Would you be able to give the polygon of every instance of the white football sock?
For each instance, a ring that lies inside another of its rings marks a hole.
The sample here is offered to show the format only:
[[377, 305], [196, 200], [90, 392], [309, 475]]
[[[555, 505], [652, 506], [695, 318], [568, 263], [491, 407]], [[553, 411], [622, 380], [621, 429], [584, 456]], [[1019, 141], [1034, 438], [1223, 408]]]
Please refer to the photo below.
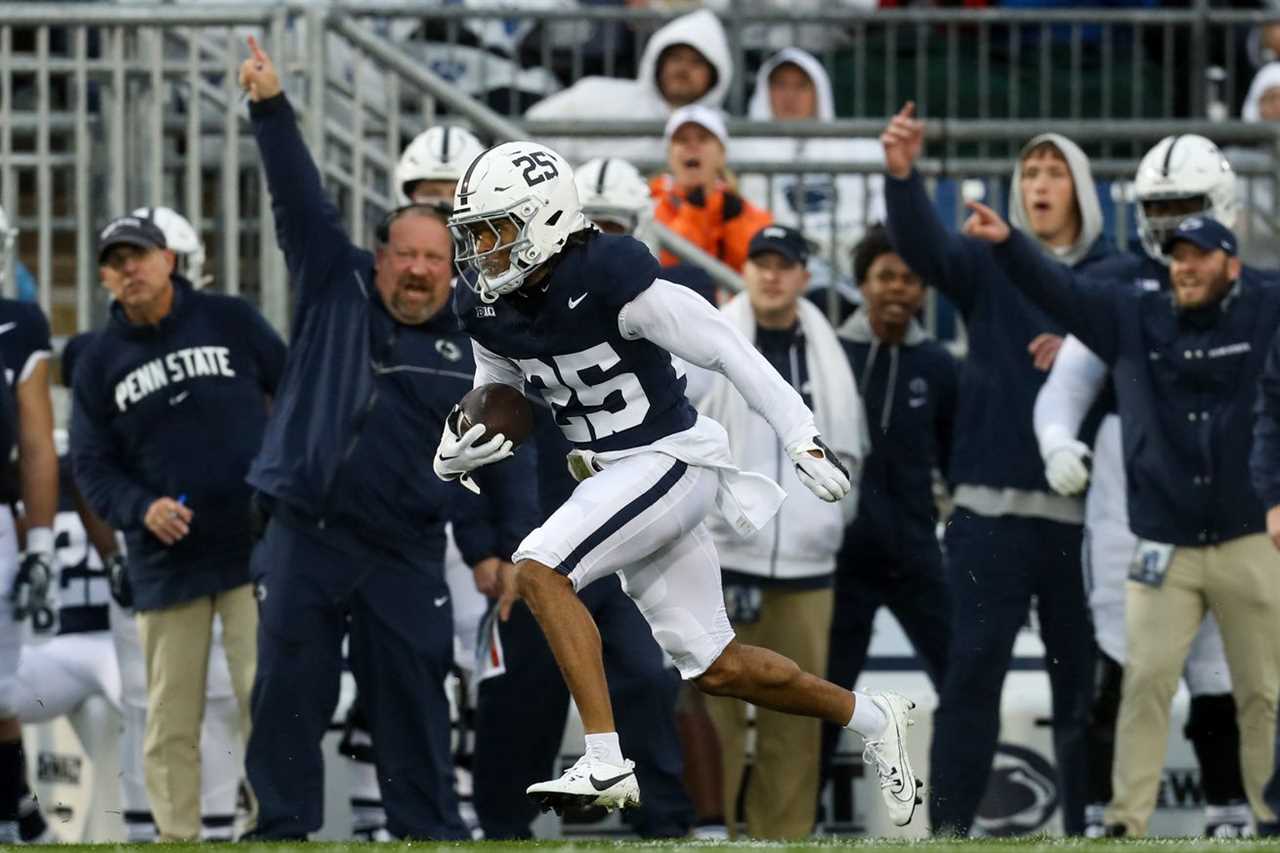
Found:
[[852, 717], [846, 727], [861, 736], [866, 740], [876, 740], [882, 735], [889, 721], [884, 712], [865, 694], [854, 691], [855, 704]]
[[624, 760], [622, 755], [617, 732], [606, 732], [608, 733], [590, 734], [585, 734], [586, 752], [593, 760], [617, 766], [622, 766]]

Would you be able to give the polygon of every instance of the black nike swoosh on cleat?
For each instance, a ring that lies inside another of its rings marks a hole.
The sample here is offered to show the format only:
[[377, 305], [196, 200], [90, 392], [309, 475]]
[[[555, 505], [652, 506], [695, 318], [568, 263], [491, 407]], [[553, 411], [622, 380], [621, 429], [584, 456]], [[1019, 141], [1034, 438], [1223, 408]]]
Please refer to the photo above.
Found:
[[589, 776], [589, 780], [593, 787], [598, 792], [603, 792], [615, 784], [628, 777], [634, 775], [634, 771], [629, 771], [620, 775], [602, 780], [597, 780], [593, 775]]

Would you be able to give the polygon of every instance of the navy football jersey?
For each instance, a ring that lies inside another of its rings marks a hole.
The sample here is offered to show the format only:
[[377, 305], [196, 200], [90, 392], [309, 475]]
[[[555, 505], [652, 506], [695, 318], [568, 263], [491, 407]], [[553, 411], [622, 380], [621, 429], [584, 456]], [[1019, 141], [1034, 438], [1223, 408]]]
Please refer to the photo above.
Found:
[[573, 445], [599, 452], [641, 447], [694, 426], [697, 414], [685, 396], [685, 378], [677, 375], [668, 352], [647, 340], [625, 340], [618, 328], [619, 310], [651, 285], [660, 272], [658, 264], [644, 244], [632, 238], [589, 231], [576, 238], [556, 257], [550, 277], [486, 304], [462, 281], [455, 290], [455, 309], [467, 333], [483, 347], [518, 364], [528, 384], [537, 389], [550, 406], [558, 426]]
[[108, 576], [99, 555], [90, 543], [84, 526], [73, 504], [74, 487], [69, 457], [59, 457], [59, 504], [55, 522], [55, 550], [59, 571], [58, 593], [59, 615], [58, 635], [108, 630], [110, 626], [109, 613], [110, 590]]
[[0, 354], [5, 364], [5, 382], [12, 391], [29, 375], [39, 361], [50, 356], [52, 351], [50, 327], [41, 309], [34, 303], [0, 298]]
[[12, 459], [18, 433], [18, 415], [15, 395], [17, 387], [31, 372], [38, 363], [51, 355], [50, 327], [41, 309], [34, 303], [0, 297], [0, 359], [3, 363], [4, 381], [9, 393], [0, 405], [0, 416], [3, 420], [0, 453], [0, 501], [11, 503], [20, 498], [20, 488], [17, 470]]

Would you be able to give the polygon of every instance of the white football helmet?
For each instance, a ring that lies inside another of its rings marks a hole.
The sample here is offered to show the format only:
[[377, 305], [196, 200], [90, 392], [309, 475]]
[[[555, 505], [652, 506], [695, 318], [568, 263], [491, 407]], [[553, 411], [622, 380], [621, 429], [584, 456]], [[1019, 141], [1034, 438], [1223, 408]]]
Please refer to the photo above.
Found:
[[529, 274], [562, 250], [570, 235], [589, 227], [580, 205], [572, 169], [564, 158], [546, 146], [527, 141], [512, 141], [488, 149], [470, 165], [457, 185], [449, 224], [456, 243], [455, 260], [462, 278], [488, 302], [519, 288]]
[[177, 271], [197, 288], [205, 286], [213, 278], [204, 276], [203, 269], [206, 259], [205, 248], [192, 224], [184, 217], [171, 208], [160, 206], [155, 208], [144, 207], [134, 210], [132, 215], [152, 220], [164, 234], [167, 246], [177, 257]]
[[[1135, 179], [1138, 230], [1143, 247], [1151, 257], [1167, 264], [1168, 260], [1160, 247], [1186, 216], [1203, 215], [1213, 218], [1229, 228], [1235, 228], [1238, 204], [1233, 169], [1214, 142], [1204, 137], [1190, 133], [1165, 137], [1149, 150], [1141, 161]], [[1152, 216], [1147, 213], [1144, 203], [1156, 201], [1182, 201], [1196, 201], [1194, 208], [1175, 215]]]
[[593, 222], [604, 221], [613, 222], [625, 228], [628, 234], [634, 233], [641, 222], [652, 214], [653, 205], [649, 186], [634, 165], [625, 160], [617, 158], [596, 158], [580, 166], [575, 172], [575, 181], [579, 198], [584, 215]]
[[394, 171], [393, 180], [397, 202], [400, 206], [411, 204], [409, 188], [418, 181], [459, 181], [469, 164], [484, 151], [485, 147], [471, 132], [457, 125], [440, 125], [429, 129], [415, 137], [405, 149]]
[[4, 284], [8, 267], [8, 261], [19, 232], [16, 227], [11, 227], [8, 217], [4, 209], [0, 206], [0, 287]]

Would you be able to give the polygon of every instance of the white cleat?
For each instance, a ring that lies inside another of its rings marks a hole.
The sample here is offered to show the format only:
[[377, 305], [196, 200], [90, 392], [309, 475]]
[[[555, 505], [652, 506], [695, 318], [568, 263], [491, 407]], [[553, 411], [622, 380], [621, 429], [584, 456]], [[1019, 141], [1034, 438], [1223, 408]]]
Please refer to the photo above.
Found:
[[864, 762], [875, 767], [878, 774], [882, 795], [886, 803], [891, 820], [898, 826], [906, 826], [912, 819], [916, 806], [922, 802], [923, 783], [914, 776], [906, 746], [906, 729], [913, 724], [908, 713], [916, 704], [896, 693], [880, 693], [867, 696], [886, 716], [888, 723], [880, 738], [866, 741], [863, 754]]
[[640, 792], [634, 769], [634, 762], [627, 760], [620, 766], [592, 760], [585, 754], [558, 779], [533, 784], [527, 788], [527, 793], [543, 811], [553, 810], [558, 814], [598, 807], [602, 807], [609, 811], [640, 806]]

